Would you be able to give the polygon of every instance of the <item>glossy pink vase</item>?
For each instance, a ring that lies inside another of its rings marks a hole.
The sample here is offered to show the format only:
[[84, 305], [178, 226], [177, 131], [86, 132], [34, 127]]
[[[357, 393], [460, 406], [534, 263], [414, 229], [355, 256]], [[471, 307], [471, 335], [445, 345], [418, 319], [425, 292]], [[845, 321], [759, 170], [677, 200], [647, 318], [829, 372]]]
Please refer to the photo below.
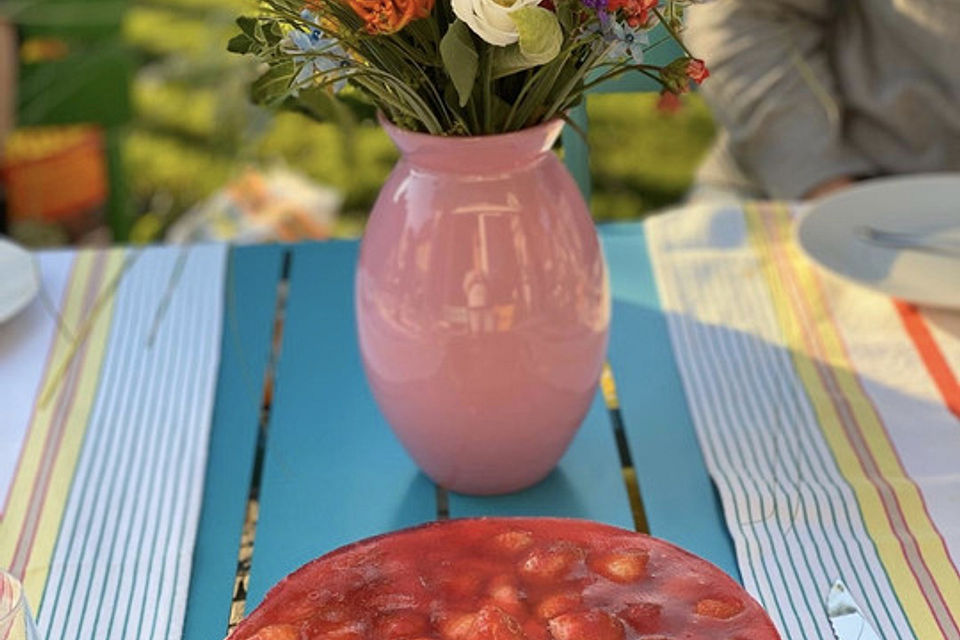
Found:
[[364, 235], [355, 284], [359, 341], [367, 376], [378, 404], [407, 451], [436, 483], [452, 490], [472, 494], [504, 493], [530, 486], [546, 476], [564, 453], [592, 402], [606, 352], [610, 315], [610, 294], [605, 263], [592, 220], [572, 177], [550, 149], [564, 125], [556, 121], [515, 133], [480, 137], [440, 137], [413, 133], [382, 123], [403, 155], [379, 195]]

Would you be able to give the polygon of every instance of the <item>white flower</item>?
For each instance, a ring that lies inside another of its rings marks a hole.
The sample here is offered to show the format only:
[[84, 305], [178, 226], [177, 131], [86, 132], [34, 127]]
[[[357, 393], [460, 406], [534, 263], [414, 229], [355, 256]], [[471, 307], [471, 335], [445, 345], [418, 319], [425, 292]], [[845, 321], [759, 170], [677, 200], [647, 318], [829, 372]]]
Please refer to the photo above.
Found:
[[600, 22], [602, 33], [606, 42], [612, 45], [607, 55], [614, 60], [623, 61], [629, 58], [633, 63], [638, 65], [643, 64], [644, 49], [649, 43], [647, 31], [631, 27], [625, 22], [610, 18], [608, 14], [601, 14]]
[[452, 7], [455, 15], [483, 40], [495, 46], [506, 46], [517, 42], [519, 35], [518, 27], [509, 15], [513, 11], [525, 7], [538, 5], [539, 0], [452, 0]]
[[[292, 29], [281, 42], [281, 49], [286, 53], [292, 55], [295, 64], [300, 65], [300, 69], [293, 83], [296, 90], [306, 87], [311, 81], [337, 68], [343, 69], [350, 66], [347, 55], [336, 40], [328, 37], [315, 26], [318, 22], [317, 16], [308, 10], [303, 10], [300, 15], [310, 28], [308, 32]], [[346, 84], [346, 80], [340, 79], [333, 83], [334, 92], [339, 92]]]

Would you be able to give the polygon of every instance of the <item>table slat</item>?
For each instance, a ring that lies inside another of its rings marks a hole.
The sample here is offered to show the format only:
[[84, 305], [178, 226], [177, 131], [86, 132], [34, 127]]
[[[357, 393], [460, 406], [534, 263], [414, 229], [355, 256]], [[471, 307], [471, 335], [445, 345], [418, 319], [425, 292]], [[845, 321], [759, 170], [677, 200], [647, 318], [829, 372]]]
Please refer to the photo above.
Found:
[[652, 534], [677, 544], [711, 561], [736, 579], [740, 578], [733, 549], [715, 490], [707, 473], [672, 350], [668, 328], [659, 300], [642, 225], [634, 224], [607, 225], [602, 231], [605, 253], [610, 267], [614, 304], [610, 357], [619, 392], [622, 412], [631, 452]]
[[227, 276], [221, 355], [209, 448], [201, 515], [192, 567], [191, 584], [183, 636], [184, 640], [215, 640], [225, 635], [231, 605], [238, 552], [257, 440], [264, 375], [269, 356], [278, 283], [280, 278], [284, 249], [276, 246], [232, 248]]
[[353, 277], [358, 250], [356, 241], [294, 246], [283, 344], [278, 365], [274, 405], [271, 414], [260, 499], [260, 517], [255, 541], [247, 610], [258, 604], [269, 587], [301, 564], [347, 542], [429, 520], [437, 516], [433, 483], [420, 473], [395, 438], [376, 407], [362, 371], [354, 324]]
[[481, 516], [550, 516], [584, 518], [600, 521], [630, 529], [634, 526], [629, 502], [621, 471], [620, 462], [609, 416], [599, 392], [582, 426], [557, 468], [541, 483], [524, 491], [504, 496], [490, 497], [472, 497], [450, 494], [450, 517]]

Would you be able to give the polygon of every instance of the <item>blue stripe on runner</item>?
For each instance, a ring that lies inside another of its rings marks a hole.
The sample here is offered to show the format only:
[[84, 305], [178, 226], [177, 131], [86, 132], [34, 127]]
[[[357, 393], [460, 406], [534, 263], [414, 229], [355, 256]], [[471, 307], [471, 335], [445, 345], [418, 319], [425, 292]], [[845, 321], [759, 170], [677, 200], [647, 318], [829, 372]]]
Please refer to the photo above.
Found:
[[[725, 484], [741, 486], [741, 493], [749, 493], [746, 489], [746, 482], [751, 478], [742, 471], [757, 465], [745, 456], [753, 457], [754, 443], [743, 438], [732, 426], [743, 420], [743, 416], [734, 415], [734, 411], [742, 408], [736, 393], [727, 380], [728, 371], [714, 371], [709, 374], [699, 393], [698, 398], [706, 397], [710, 403], [706, 424], [719, 420], [729, 425], [722, 433], [720, 428], [707, 428], [712, 457], [718, 461], [717, 467], [731, 470]], [[815, 623], [806, 588], [802, 584], [789, 546], [771, 532], [769, 513], [776, 513], [776, 504], [769, 488], [762, 485], [756, 487], [761, 498], [758, 510], [754, 510], [751, 505], [747, 519], [738, 518], [737, 523], [742, 530], [748, 528], [762, 533], [763, 537], [760, 542], [761, 549], [770, 549], [776, 559], [772, 580], [789, 586], [789, 610], [802, 628], [814, 628]], [[708, 353], [712, 342], [703, 335], [704, 327], [698, 323], [681, 320], [678, 324], [683, 324], [686, 331], [685, 339], [689, 341], [693, 352], [698, 354], [700, 363], [710, 363]], [[778, 599], [776, 608], [783, 612], [782, 601]], [[766, 573], [771, 568], [764, 563], [763, 568]], [[733, 436], [734, 442], [729, 441], [725, 436]], [[774, 603], [767, 601], [768, 607]]]
[[[170, 477], [171, 457], [175, 462], [182, 459], [174, 453], [173, 433], [179, 438], [190, 423], [184, 419], [184, 408], [190, 404], [189, 395], [193, 385], [191, 377], [198, 364], [187, 361], [190, 355], [197, 351], [197, 338], [207, 335], [207, 331], [186, 315], [184, 299], [191, 291], [178, 289], [175, 296], [171, 299], [167, 315], [172, 318], [184, 316], [184, 321], [177, 323], [180, 335], [170, 335], [167, 322], [161, 324], [156, 334], [152, 349], [175, 353], [176, 357], [170, 368], [159, 368], [157, 372], [172, 388], [167, 392], [158, 389], [156, 395], [161, 403], [161, 410], [152, 417], [153, 429], [162, 432], [165, 436], [161, 450], [163, 454], [155, 456], [147, 477], [152, 487], [157, 486], [159, 477]], [[148, 521], [145, 517], [135, 558], [139, 560], [146, 554], [143, 546]], [[156, 606], [145, 607], [143, 600], [147, 589], [144, 583], [139, 610], [134, 610], [135, 619], [142, 620], [144, 607], [154, 611], [164, 611]], [[195, 272], [200, 270], [190, 263], [196, 257], [193, 253], [183, 267], [183, 278], [189, 278], [191, 267]], [[149, 558], [158, 558], [155, 540], [145, 548]], [[143, 583], [148, 579], [149, 573], [137, 572], [137, 579]], [[125, 614], [124, 632], [118, 637], [124, 637], [127, 622]], [[148, 513], [156, 514], [155, 505]], [[177, 402], [170, 402], [169, 398], [177, 398]], [[128, 597], [132, 600], [133, 589]], [[152, 533], [156, 537], [156, 527]], [[125, 613], [130, 614], [129, 607]]]
[[[124, 483], [124, 497], [125, 509], [118, 518], [120, 523], [127, 521], [130, 525], [124, 537], [119, 562], [108, 566], [107, 580], [114, 568], [119, 572], [117, 583], [112, 589], [105, 590], [93, 622], [92, 637], [111, 638], [115, 616], [119, 610], [127, 611], [132, 590], [128, 583], [138, 577], [140, 573], [128, 571], [126, 566], [132, 538], [136, 538], [138, 553], [141, 547], [144, 522], [147, 513], [146, 506], [149, 502], [144, 499], [145, 482], [154, 476], [159, 457], [157, 451], [162, 450], [156, 438], [164, 431], [157, 423], [157, 418], [163, 411], [162, 397], [178, 397], [175, 391], [169, 389], [173, 381], [172, 376], [163, 376], [158, 380], [149, 380], [148, 385], [152, 390], [150, 402], [141, 402], [136, 417], [130, 424], [142, 425], [139, 430], [142, 438], [135, 450], [132, 475]], [[175, 353], [175, 349], [165, 349], [165, 345], [159, 340], [154, 353], [163, 360], [158, 364], [161, 370], [167, 370]], [[105, 619], [107, 627], [105, 632], [100, 632], [101, 615], [110, 617]], [[121, 607], [118, 601], [122, 593], [126, 593], [126, 605]], [[137, 340], [144, 340], [143, 336], [138, 333]], [[143, 459], [149, 455], [149, 463]]]
[[[739, 467], [743, 476], [753, 484], [772, 485], [766, 488], [773, 498], [772, 510], [778, 517], [771, 523], [771, 518], [765, 516], [762, 521], [776, 532], [771, 539], [772, 544], [782, 544], [786, 554], [779, 553], [775, 556], [786, 561], [789, 566], [783, 565], [786, 576], [797, 581], [792, 589], [798, 610], [805, 611], [808, 617], [802, 624], [808, 628], [814, 627], [817, 613], [822, 610], [822, 597], [817, 589], [801, 584], [803, 575], [817, 573], [815, 584], [829, 585], [831, 580], [818, 558], [816, 571], [797, 534], [802, 523], [794, 522], [794, 517], [801, 515], [788, 508], [785, 514], [780, 506], [784, 497], [789, 504], [789, 495], [778, 485], [776, 461], [767, 454], [771, 446], [769, 435], [771, 427], [777, 422], [774, 416], [761, 416], [757, 401], [762, 392], [748, 383], [743, 373], [744, 368], [752, 370], [752, 363], [742, 363], [731, 350], [733, 344], [756, 338], [724, 328], [696, 323], [695, 330], [700, 336], [700, 348], [696, 350], [703, 362], [710, 361], [712, 356], [713, 366], [717, 369], [711, 380], [724, 396], [723, 405], [739, 412], [726, 426], [726, 431], [737, 439], [733, 451], [746, 454], [750, 459], [734, 463], [734, 469]], [[710, 286], [697, 289], [697, 298], [709, 300]], [[769, 482], [768, 474], [773, 477], [773, 483]], [[738, 291], [750, 288], [741, 286]]]
[[[139, 628], [135, 637], [158, 638], [157, 628], [171, 613], [163, 604], [170, 589], [168, 586], [171, 549], [171, 544], [174, 540], [174, 534], [183, 516], [182, 510], [174, 511], [163, 507], [161, 513], [165, 514], [158, 523], [157, 531], [159, 535], [152, 548], [151, 553], [154, 559], [151, 567], [159, 567], [159, 572], [155, 580], [151, 581], [145, 593], [144, 610], [152, 612], [149, 618], [141, 613], [140, 621], [149, 623]], [[186, 414], [192, 401], [192, 380], [189, 374], [183, 376], [186, 390], [177, 413], [174, 417], [176, 433], [176, 438], [172, 449], [173, 457], [164, 476], [164, 483], [162, 504], [182, 496], [184, 478], [188, 473], [188, 455], [189, 433], [185, 425], [189, 424]], [[196, 353], [197, 345], [193, 344], [188, 352]], [[187, 362], [185, 368], [190, 369], [193, 363]]]
[[[151, 480], [161, 488], [156, 495], [157, 507], [153, 512], [158, 516], [151, 524], [151, 539], [145, 551], [150, 563], [143, 582], [138, 608], [134, 608], [132, 618], [137, 624], [134, 638], [157, 638], [154, 628], [158, 620], [168, 619], [172, 612], [159, 605], [164, 589], [164, 575], [169, 562], [166, 549], [170, 542], [169, 532], [173, 519], [179, 516], [182, 510], [173, 510], [168, 505], [180, 495], [175, 486], [186, 471], [186, 457], [184, 453], [190, 423], [186, 414], [192, 400], [191, 395], [195, 390], [193, 373], [200, 363], [190, 361], [197, 354], [204, 332], [194, 316], [200, 312], [199, 308], [190, 309], [185, 302], [190, 291], [178, 291], [176, 297], [171, 300], [168, 315], [183, 315], [182, 325], [190, 328], [186, 336], [182, 337], [179, 345], [171, 344], [163, 327], [157, 335], [155, 348], [172, 349], [181, 346], [179, 354], [182, 358], [176, 370], [167, 374], [177, 379], [177, 402], [171, 403], [168, 398], [165, 404], [173, 409], [166, 420], [156, 426], [169, 433], [165, 446], [161, 474]], [[190, 268], [196, 265], [184, 265], [184, 278], [188, 277]]]
[[[163, 398], [168, 397], [175, 398], [180, 396], [173, 376], [162, 376], [151, 404], [151, 409], [144, 418], [148, 421], [150, 431], [152, 431], [149, 449], [152, 454], [148, 465], [143, 465], [137, 479], [134, 495], [138, 497], [138, 513], [134, 520], [136, 529], [135, 540], [136, 550], [132, 558], [135, 568], [142, 556], [148, 518], [151, 512], [152, 501], [151, 496], [156, 483], [150, 482], [145, 487], [143, 481], [155, 477], [157, 468], [166, 455], [169, 432], [164, 426], [163, 417], [169, 413], [171, 403], [164, 403]], [[136, 586], [145, 576], [140, 570], [129, 571], [126, 566], [128, 549], [133, 546], [129, 537], [121, 561], [123, 572], [123, 579], [119, 593], [126, 593], [120, 602], [114, 602], [110, 609], [110, 617], [104, 637], [109, 638], [115, 633], [115, 627], [125, 630]], [[169, 358], [160, 369], [165, 370], [170, 367], [177, 371], [177, 363], [182, 352], [182, 346], [178, 349], [167, 346], [161, 331], [153, 348], [159, 352], [167, 354]], [[180, 332], [173, 345], [184, 345], [188, 330], [186, 323], [182, 323]], [[139, 339], [144, 340], [142, 334]]]
[[[752, 499], [746, 506], [747, 513], [743, 513], [741, 503], [729, 499], [738, 493], [731, 487], [735, 485], [742, 487], [740, 492], [744, 494], [742, 480], [738, 474], [728, 472], [729, 466], [719, 465], [717, 461], [720, 445], [715, 436], [715, 430], [707, 427], [713, 416], [720, 415], [723, 410], [710, 388], [704, 385], [694, 367], [686, 367], [684, 353], [686, 346], [692, 344], [686, 320], [682, 318], [671, 318], [670, 325], [678, 334], [674, 342], [684, 379], [692, 381], [687, 396], [698, 399], [690, 404], [708, 466], [717, 470], [712, 474], [722, 498], [727, 497], [723, 504], [733, 506], [727, 509], [727, 524], [741, 529], [745, 523], [764, 521], [764, 507], [762, 503], [758, 507]], [[751, 565], [752, 572], [746, 576], [746, 585], [749, 590], [760, 595], [771, 610], [771, 615], [783, 625], [785, 615], [780, 601], [772, 598], [774, 577], [766, 564], [760, 564], [760, 573]], [[761, 553], [764, 547], [764, 540], [756, 540], [759, 548], [740, 549], [738, 555]], [[789, 611], [795, 623], [799, 618], [792, 601], [788, 599]], [[780, 564], [773, 567], [783, 580]], [[743, 541], [754, 542], [753, 537], [745, 537]]]

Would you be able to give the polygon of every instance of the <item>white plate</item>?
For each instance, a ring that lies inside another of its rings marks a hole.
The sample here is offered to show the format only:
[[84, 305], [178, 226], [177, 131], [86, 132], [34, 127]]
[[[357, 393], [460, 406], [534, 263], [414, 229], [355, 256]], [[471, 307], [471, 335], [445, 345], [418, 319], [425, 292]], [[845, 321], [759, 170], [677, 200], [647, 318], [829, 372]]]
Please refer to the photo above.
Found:
[[38, 293], [40, 284], [39, 275], [33, 256], [22, 248], [0, 236], [0, 323], [7, 321], [27, 306]]
[[798, 220], [796, 233], [799, 244], [809, 257], [826, 269], [840, 276], [896, 298], [923, 305], [960, 309], [960, 256], [944, 255], [912, 249], [892, 248], [872, 242], [863, 231], [867, 227], [895, 233], [923, 234], [927, 240], [960, 244], [960, 174], [937, 174], [869, 181], [812, 203]]

